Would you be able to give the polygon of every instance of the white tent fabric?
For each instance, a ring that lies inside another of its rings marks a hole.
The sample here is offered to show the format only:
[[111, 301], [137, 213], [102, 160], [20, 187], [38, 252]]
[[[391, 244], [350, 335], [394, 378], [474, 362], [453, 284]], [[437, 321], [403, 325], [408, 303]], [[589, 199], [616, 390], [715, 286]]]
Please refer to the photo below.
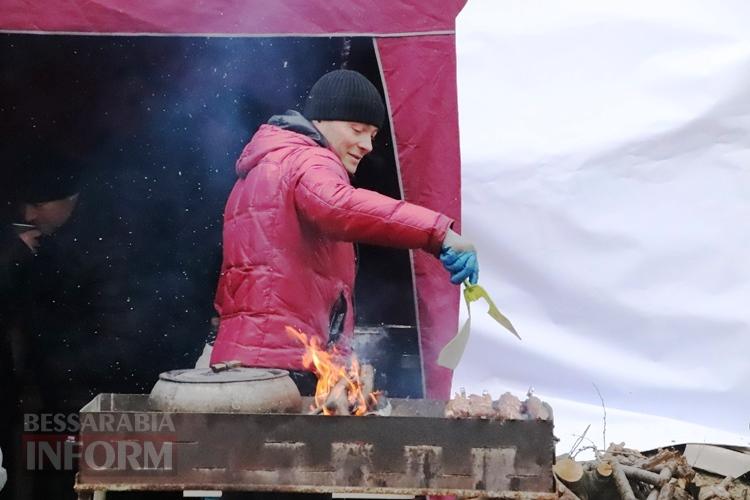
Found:
[[473, 329], [465, 355], [455, 373], [454, 387], [477, 393], [488, 389], [495, 398], [508, 389], [521, 397], [530, 385], [554, 406], [558, 452], [568, 452], [573, 440], [591, 423], [587, 437], [602, 448], [603, 410], [597, 387], [606, 408], [606, 439], [642, 449], [688, 441], [750, 445], [750, 109], [750, 4], [743, 1], [529, 2], [525, 0], [470, 0], [457, 20], [458, 74], [462, 161], [463, 232], [478, 244], [481, 282], [518, 329], [522, 343], [473, 308]]

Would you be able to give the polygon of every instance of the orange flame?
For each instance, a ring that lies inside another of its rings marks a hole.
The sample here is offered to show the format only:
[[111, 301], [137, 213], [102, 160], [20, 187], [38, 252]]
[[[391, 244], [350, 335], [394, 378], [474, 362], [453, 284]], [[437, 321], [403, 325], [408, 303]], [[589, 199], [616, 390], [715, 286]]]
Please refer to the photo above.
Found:
[[336, 349], [330, 352], [322, 347], [317, 337], [308, 338], [305, 334], [287, 325], [286, 329], [289, 334], [300, 341], [305, 346], [305, 353], [302, 360], [304, 367], [311, 370], [318, 378], [314, 400], [311, 410], [321, 410], [324, 415], [336, 415], [335, 409], [328, 408], [326, 404], [332, 391], [336, 391], [333, 396], [340, 397], [341, 392], [345, 390], [349, 414], [360, 416], [365, 414], [368, 409], [367, 399], [371, 398], [376, 403], [379, 393], [373, 392], [367, 395], [363, 393], [362, 382], [360, 378], [360, 365], [355, 355], [351, 356], [351, 363], [347, 364]]

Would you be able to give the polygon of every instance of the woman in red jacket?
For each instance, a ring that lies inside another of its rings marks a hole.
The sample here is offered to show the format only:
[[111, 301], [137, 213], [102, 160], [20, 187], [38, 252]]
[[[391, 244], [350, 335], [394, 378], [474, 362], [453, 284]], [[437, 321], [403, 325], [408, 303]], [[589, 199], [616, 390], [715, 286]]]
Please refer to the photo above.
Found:
[[[440, 213], [371, 191], [352, 187], [348, 176], [355, 173], [361, 159], [372, 150], [372, 142], [386, 115], [379, 91], [361, 73], [340, 69], [322, 76], [311, 89], [303, 114], [292, 111], [271, 118], [267, 124], [262, 125], [244, 149], [236, 165], [238, 179], [228, 199], [224, 215], [222, 268], [215, 301], [221, 319], [210, 362], [239, 360], [248, 366], [281, 368], [302, 373], [303, 346], [284, 330], [288, 325], [346, 352], [354, 329], [352, 298], [355, 276], [355, 255], [352, 241], [402, 248], [423, 249], [441, 258], [455, 284], [467, 279], [476, 283], [478, 267], [474, 246], [449, 228], [453, 221]], [[298, 385], [314, 387], [314, 378], [305, 384], [297, 377]]]

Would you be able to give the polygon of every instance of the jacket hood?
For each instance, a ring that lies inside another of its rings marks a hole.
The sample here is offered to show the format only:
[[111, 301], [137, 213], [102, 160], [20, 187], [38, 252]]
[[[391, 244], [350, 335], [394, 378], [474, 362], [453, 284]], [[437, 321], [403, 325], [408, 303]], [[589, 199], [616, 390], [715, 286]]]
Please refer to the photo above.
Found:
[[236, 172], [239, 177], [244, 177], [267, 155], [275, 151], [287, 148], [296, 148], [302, 146], [314, 146], [327, 147], [328, 143], [320, 132], [313, 124], [297, 111], [290, 110], [283, 114], [272, 116], [267, 123], [261, 126], [244, 149], [236, 164]]

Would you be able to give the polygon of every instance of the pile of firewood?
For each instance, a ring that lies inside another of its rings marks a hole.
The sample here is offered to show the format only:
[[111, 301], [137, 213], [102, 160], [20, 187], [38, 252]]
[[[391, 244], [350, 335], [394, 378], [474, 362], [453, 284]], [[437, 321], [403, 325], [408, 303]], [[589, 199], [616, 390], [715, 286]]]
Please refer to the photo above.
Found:
[[497, 420], [552, 420], [552, 408], [530, 392], [526, 400], [522, 402], [519, 398], [508, 392], [504, 393], [498, 400], [493, 401], [492, 397], [486, 392], [481, 395], [472, 394], [468, 396], [462, 389], [460, 393], [456, 393], [454, 398], [447, 403], [445, 409], [445, 416], [449, 418], [479, 418]]
[[664, 500], [668, 499], [685, 500], [692, 499], [707, 500], [732, 498], [727, 489], [734, 479], [728, 477], [716, 484], [705, 485], [700, 489], [694, 482], [696, 473], [690, 466], [682, 454], [677, 451], [664, 449], [651, 456], [646, 456], [635, 450], [625, 448], [623, 444], [611, 444], [604, 453], [599, 453], [595, 461], [577, 462], [568, 456], [558, 460], [554, 467], [555, 476], [561, 482], [559, 490], [560, 498], [571, 500], [620, 500]]

